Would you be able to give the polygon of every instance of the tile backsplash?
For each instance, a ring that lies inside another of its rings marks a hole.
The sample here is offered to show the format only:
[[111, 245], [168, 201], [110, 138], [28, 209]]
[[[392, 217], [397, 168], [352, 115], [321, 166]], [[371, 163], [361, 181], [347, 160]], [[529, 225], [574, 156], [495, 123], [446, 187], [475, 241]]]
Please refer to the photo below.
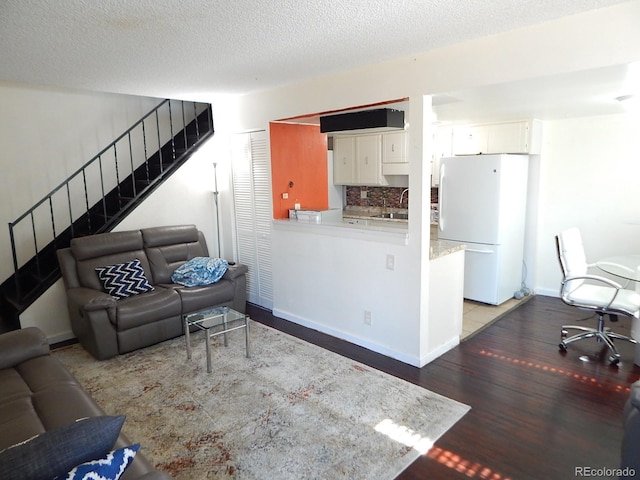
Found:
[[[380, 207], [384, 206], [398, 208], [408, 208], [408, 191], [402, 196], [402, 192], [406, 189], [399, 187], [381, 187], [359, 186], [346, 186], [346, 192], [347, 206]], [[362, 198], [363, 196], [362, 192], [366, 192], [366, 198]], [[400, 199], [402, 197], [402, 204], [400, 204]]]
[[[408, 191], [402, 196], [402, 192], [406, 189], [399, 187], [381, 187], [359, 186], [346, 186], [346, 192], [347, 206], [379, 207], [383, 207], [386, 201], [386, 207], [403, 208], [408, 208], [408, 199], [409, 193]], [[431, 203], [438, 203], [438, 188], [431, 188]], [[362, 192], [366, 192], [366, 198], [362, 198]], [[400, 204], [400, 199], [402, 197], [402, 204]]]

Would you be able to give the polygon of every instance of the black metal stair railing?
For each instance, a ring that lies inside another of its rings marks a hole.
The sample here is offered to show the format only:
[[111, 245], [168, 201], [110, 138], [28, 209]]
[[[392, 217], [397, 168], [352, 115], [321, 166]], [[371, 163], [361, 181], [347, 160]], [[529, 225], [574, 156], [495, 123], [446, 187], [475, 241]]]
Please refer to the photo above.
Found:
[[157, 106], [9, 225], [14, 275], [5, 281], [0, 288], [0, 301], [3, 317], [12, 316], [12, 322], [18, 321], [15, 317], [36, 299], [60, 277], [55, 250], [69, 246], [71, 238], [105, 232], [114, 228], [139, 202], [182, 164], [214, 132], [211, 105], [205, 103], [165, 100]]

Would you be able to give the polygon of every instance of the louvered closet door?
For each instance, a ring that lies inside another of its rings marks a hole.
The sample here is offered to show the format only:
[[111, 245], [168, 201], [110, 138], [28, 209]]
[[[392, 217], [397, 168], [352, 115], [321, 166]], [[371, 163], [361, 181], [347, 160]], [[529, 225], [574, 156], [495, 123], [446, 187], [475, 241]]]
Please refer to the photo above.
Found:
[[232, 170], [236, 225], [236, 234], [239, 262], [248, 266], [249, 270], [247, 278], [248, 288], [248, 301], [269, 309], [273, 307], [271, 229], [272, 221], [271, 190], [270, 168], [267, 147], [267, 133], [262, 131], [251, 133], [236, 135], [234, 139], [232, 157]]

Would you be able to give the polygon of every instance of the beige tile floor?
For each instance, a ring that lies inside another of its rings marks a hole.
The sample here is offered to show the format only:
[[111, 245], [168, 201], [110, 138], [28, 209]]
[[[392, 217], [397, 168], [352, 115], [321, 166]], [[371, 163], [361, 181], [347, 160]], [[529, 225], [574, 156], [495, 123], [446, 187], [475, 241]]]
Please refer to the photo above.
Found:
[[463, 326], [461, 340], [464, 340], [477, 333], [490, 324], [498, 317], [523, 303], [532, 297], [526, 297], [521, 300], [511, 299], [498, 306], [489, 305], [473, 301], [465, 300], [463, 307]]

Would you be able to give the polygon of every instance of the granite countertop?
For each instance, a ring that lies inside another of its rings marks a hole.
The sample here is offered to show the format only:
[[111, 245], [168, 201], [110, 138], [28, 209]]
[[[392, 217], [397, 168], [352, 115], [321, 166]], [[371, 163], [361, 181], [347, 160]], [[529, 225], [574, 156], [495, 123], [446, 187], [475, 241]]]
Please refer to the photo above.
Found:
[[365, 219], [393, 223], [399, 223], [408, 224], [408, 219], [386, 218], [381, 218], [376, 216], [385, 213], [397, 213], [408, 214], [408, 209], [395, 208], [387, 207], [389, 208], [373, 207], [350, 206], [343, 209], [343, 218], [350, 218]]
[[[381, 207], [371, 207], [349, 206], [344, 209], [343, 214], [343, 218], [349, 218], [373, 220], [377, 222], [386, 222], [390, 227], [393, 223], [398, 226], [408, 224], [408, 220], [402, 219], [392, 219], [375, 217], [383, 212]], [[429, 253], [429, 259], [432, 260], [466, 249], [465, 245], [444, 240], [437, 239], [437, 222], [431, 226], [431, 237]], [[408, 209], [390, 208], [386, 208], [385, 213], [408, 213]]]
[[429, 259], [432, 260], [457, 252], [465, 249], [467, 247], [465, 245], [445, 240], [434, 239], [432, 236], [430, 243]]

